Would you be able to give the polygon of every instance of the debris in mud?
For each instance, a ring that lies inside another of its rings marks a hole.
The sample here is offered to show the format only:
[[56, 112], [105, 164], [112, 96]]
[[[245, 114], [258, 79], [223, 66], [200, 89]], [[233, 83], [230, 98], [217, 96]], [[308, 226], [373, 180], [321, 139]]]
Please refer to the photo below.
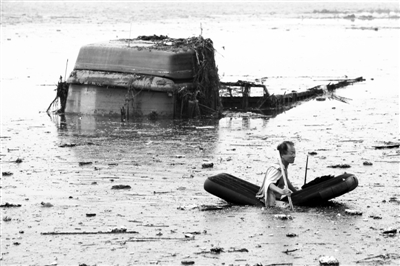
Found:
[[205, 162], [202, 164], [202, 168], [213, 168], [213, 165], [215, 165], [211, 162]]
[[5, 208], [20, 207], [21, 207], [21, 204], [14, 204], [6, 202], [5, 204], [0, 205], [0, 207]]
[[333, 165], [327, 167], [329, 168], [350, 168], [351, 166], [347, 164], [337, 164], [339, 165]]
[[115, 185], [110, 189], [131, 189], [131, 186], [129, 185]]
[[391, 228], [389, 228], [385, 230], [382, 232], [383, 235], [391, 237], [395, 236], [397, 233], [397, 229], [393, 228], [395, 229]]
[[50, 208], [48, 207], [53, 207], [53, 205], [51, 203], [47, 202], [48, 203], [42, 202], [41, 203], [42, 208], [43, 207]]
[[[374, 265], [380, 265], [388, 263], [392, 260], [396, 260], [400, 259], [400, 255], [399, 254], [391, 253], [386, 253], [388, 254], [383, 254], [366, 258], [355, 262], [357, 263], [361, 263], [366, 262], [370, 263]], [[389, 261], [387, 261], [388, 259]]]
[[376, 220], [378, 219], [382, 219], [382, 217], [381, 216], [371, 215], [369, 217]]
[[66, 147], [74, 147], [78, 145], [74, 143], [67, 143], [59, 145], [59, 147], [63, 148]]
[[274, 218], [282, 220], [291, 220], [293, 219], [291, 215], [279, 214], [275, 215], [274, 214]]
[[79, 162], [79, 166], [90, 165], [93, 163], [91, 162]]
[[372, 146], [376, 149], [386, 149], [399, 148], [400, 146], [400, 144], [396, 144], [392, 145], [378, 146]]
[[2, 172], [2, 176], [9, 176], [13, 175], [13, 173], [8, 171], [4, 172]]
[[353, 215], [362, 215], [362, 212], [357, 210], [346, 209], [345, 212], [346, 214]]
[[111, 230], [112, 233], [123, 233], [127, 232], [127, 228], [126, 228], [122, 226], [120, 228], [116, 227]]
[[366, 161], [362, 163], [364, 164], [363, 165], [369, 166], [373, 165], [373, 163]]
[[339, 261], [335, 258], [331, 256], [323, 256], [319, 258], [319, 262], [321, 266], [339, 266]]
[[192, 265], [196, 263], [193, 261], [181, 261], [181, 264], [184, 265]]
[[219, 253], [224, 252], [224, 249], [220, 247], [214, 247], [216, 248], [212, 248], [211, 247], [210, 252], [216, 254], [221, 254]]
[[140, 232], [134, 231], [128, 231], [123, 229], [117, 228], [110, 231], [103, 231], [91, 232], [87, 231], [73, 232], [42, 232], [41, 235], [83, 235], [102, 234], [137, 234]]
[[289, 250], [287, 249], [286, 251], [282, 251], [282, 253], [284, 253], [289, 254], [289, 253], [297, 251], [298, 249]]
[[222, 210], [222, 209], [227, 207], [231, 205], [218, 206], [214, 205], [202, 205], [200, 206], [199, 207], [200, 211], [209, 211], [218, 210]]

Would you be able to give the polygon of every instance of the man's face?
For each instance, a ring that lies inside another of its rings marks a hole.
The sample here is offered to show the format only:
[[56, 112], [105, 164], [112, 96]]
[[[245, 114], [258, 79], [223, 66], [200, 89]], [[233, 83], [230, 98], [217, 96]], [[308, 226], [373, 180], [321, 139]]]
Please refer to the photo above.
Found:
[[283, 156], [282, 154], [282, 159], [289, 163], [294, 163], [296, 155], [296, 151], [294, 147], [295, 146], [288, 145], [288, 149], [286, 153]]

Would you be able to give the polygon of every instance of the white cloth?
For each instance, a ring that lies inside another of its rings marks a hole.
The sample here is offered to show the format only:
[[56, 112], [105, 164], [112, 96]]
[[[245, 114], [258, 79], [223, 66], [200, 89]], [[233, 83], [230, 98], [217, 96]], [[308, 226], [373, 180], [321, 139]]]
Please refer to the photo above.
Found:
[[[277, 162], [278, 163], [272, 164], [268, 167], [262, 184], [259, 191], [257, 192], [256, 197], [265, 203], [265, 206], [270, 206], [268, 207], [275, 206], [276, 204], [276, 196], [274, 192], [269, 188], [270, 184], [277, 184], [277, 182], [281, 177], [282, 179], [282, 172], [280, 166], [281, 165]], [[286, 174], [287, 174], [286, 168], [285, 170]]]

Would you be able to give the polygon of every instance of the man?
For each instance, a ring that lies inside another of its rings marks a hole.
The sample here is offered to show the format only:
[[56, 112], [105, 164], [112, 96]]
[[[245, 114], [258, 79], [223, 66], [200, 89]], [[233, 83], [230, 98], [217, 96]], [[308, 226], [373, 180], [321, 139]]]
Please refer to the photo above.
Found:
[[280, 157], [287, 179], [288, 187], [286, 190], [284, 187], [285, 185], [279, 161], [274, 164], [270, 165], [267, 170], [261, 187], [259, 191], [257, 192], [256, 197], [265, 203], [265, 207], [271, 207], [276, 205], [276, 199], [281, 199], [282, 196], [290, 196], [296, 190], [291, 183], [289, 179], [287, 169], [290, 163], [294, 162], [296, 154], [294, 143], [290, 141], [285, 141], [277, 146], [277, 150], [279, 150]]

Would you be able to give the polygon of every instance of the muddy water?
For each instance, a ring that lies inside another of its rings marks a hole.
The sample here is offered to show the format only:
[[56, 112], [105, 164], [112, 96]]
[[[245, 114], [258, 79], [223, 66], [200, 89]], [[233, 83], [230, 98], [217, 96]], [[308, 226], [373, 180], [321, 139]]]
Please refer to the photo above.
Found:
[[[219, 51], [219, 68], [222, 79], [252, 79], [270, 76], [266, 83], [270, 92], [279, 93], [307, 86], [305, 76], [315, 84], [333, 78], [348, 76], [364, 76], [367, 81], [336, 91], [337, 95], [351, 99], [348, 104], [328, 99], [323, 102], [310, 100], [272, 118], [226, 117], [219, 120], [183, 121], [142, 119], [125, 123], [111, 117], [48, 116], [44, 112], [55, 95], [53, 84], [64, 74], [66, 57], [71, 69], [80, 45], [129, 34], [129, 19], [111, 20], [102, 5], [95, 5], [96, 14], [88, 17], [76, 6], [54, 5], [49, 8], [21, 10], [12, 6], [5, 6], [11, 15], [6, 20], [2, 42], [2, 74], [1, 93], [2, 131], [1, 169], [13, 175], [1, 177], [1, 203], [22, 204], [14, 208], [2, 208], [1, 238], [2, 246], [1, 263], [5, 265], [47, 265], [55, 263], [62, 265], [106, 265], [147, 264], [178, 265], [183, 261], [194, 261], [196, 265], [246, 265], [284, 263], [299, 265], [317, 265], [319, 257], [324, 255], [336, 257], [342, 265], [371, 265], [382, 263], [393, 265], [399, 264], [398, 234], [389, 237], [381, 233], [388, 228], [399, 228], [399, 149], [374, 150], [373, 146], [399, 143], [399, 50], [399, 30], [395, 20], [350, 21], [339, 19], [300, 18], [296, 15], [283, 13], [281, 17], [266, 17], [259, 7], [250, 5], [243, 16], [238, 16], [235, 8], [220, 14], [213, 8], [193, 11], [189, 17], [166, 15], [162, 21], [135, 13], [134, 34], [167, 34], [178, 37], [197, 35], [200, 22]], [[307, 153], [314, 152], [318, 154], [309, 157], [307, 180], [326, 174], [338, 175], [346, 171], [358, 176], [359, 185], [355, 190], [334, 200], [327, 206], [311, 208], [296, 207], [296, 211], [232, 206], [219, 210], [201, 211], [201, 205], [225, 205], [223, 201], [203, 191], [204, 180], [211, 175], [226, 172], [257, 184], [261, 183], [266, 164], [274, 159], [274, 146], [286, 139], [294, 141], [297, 149], [296, 163], [290, 168], [290, 178], [297, 187], [303, 185]], [[124, 226], [131, 234], [96, 234], [42, 235], [47, 232], [106, 232]], [[348, 216], [344, 209], [354, 209], [363, 212], [361, 216]], [[294, 219], [282, 221], [273, 216], [282, 213], [291, 215]], [[334, 169], [327, 166], [349, 163], [350, 169]], [[121, 190], [111, 189], [116, 185], [129, 185], [131, 189]], [[201, 168], [204, 161], [214, 162], [214, 168]], [[222, 248], [223, 252], [217, 254], [209, 252], [211, 248]], [[158, 10], [153, 6], [143, 6], [144, 11]], [[76, 15], [71, 17], [67, 9], [72, 9]], [[371, 166], [362, 165], [365, 161], [372, 162]], [[297, 237], [286, 237], [291, 232]], [[256, 49], [242, 49], [251, 46]]]

